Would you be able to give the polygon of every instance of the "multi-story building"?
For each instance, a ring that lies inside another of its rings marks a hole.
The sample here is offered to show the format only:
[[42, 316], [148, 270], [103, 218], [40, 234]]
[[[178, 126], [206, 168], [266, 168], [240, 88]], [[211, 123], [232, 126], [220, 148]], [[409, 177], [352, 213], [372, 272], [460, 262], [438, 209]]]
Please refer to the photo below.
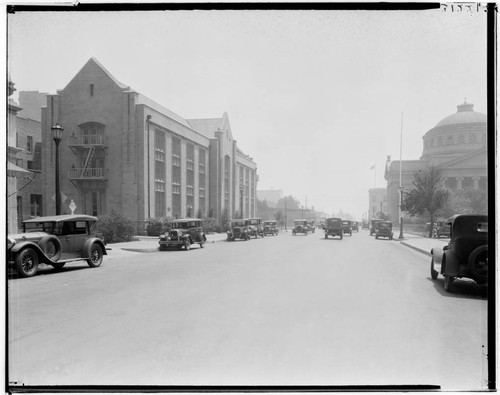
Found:
[[446, 117], [438, 123], [423, 136], [423, 152], [420, 160], [391, 161], [390, 156], [387, 157], [385, 176], [387, 183], [387, 198], [389, 215], [393, 221], [399, 218], [400, 190], [400, 171], [401, 173], [401, 186], [405, 189], [411, 188], [414, 174], [419, 171], [424, 171], [432, 167], [436, 167], [440, 170], [445, 186], [452, 190], [475, 189], [487, 190], [487, 161], [486, 144], [487, 130], [486, 115], [473, 110], [473, 104], [465, 102], [457, 107], [457, 112]]
[[240, 185], [243, 185], [244, 211], [249, 217], [255, 212], [257, 175], [255, 162], [240, 151], [233, 137], [227, 114], [219, 118], [204, 120], [187, 120], [115, 79], [96, 59], [91, 58], [68, 84], [65, 88], [47, 96], [47, 105], [42, 110], [42, 163], [45, 191], [44, 212], [55, 213], [55, 201], [49, 198], [55, 194], [55, 159], [56, 147], [50, 136], [52, 127], [57, 124], [64, 128], [63, 139], [59, 145], [60, 165], [61, 213], [70, 213], [69, 205], [72, 200], [76, 207], [75, 212], [99, 216], [114, 211], [121, 213], [136, 224], [136, 232], [142, 232], [148, 219], [158, 217], [212, 216], [221, 224], [223, 220], [232, 218], [240, 207]]

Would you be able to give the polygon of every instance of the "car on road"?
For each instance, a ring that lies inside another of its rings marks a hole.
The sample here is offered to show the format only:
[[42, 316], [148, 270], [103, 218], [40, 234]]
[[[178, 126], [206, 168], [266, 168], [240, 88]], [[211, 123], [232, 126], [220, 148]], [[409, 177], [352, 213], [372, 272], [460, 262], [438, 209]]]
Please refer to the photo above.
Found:
[[352, 231], [360, 232], [359, 231], [359, 225], [357, 221], [351, 221], [351, 227]]
[[325, 239], [327, 239], [329, 235], [330, 236], [334, 236], [332, 237], [339, 236], [341, 240], [342, 238], [343, 240], [343, 229], [342, 222], [341, 218], [328, 218], [327, 220], [326, 218], [326, 223], [324, 231], [325, 231]]
[[265, 235], [263, 231], [262, 219], [260, 218], [251, 218], [249, 219], [250, 223], [251, 235], [252, 236], [256, 238], [260, 236], [264, 238]]
[[97, 217], [79, 214], [74, 215], [62, 215], [38, 217], [23, 221], [22, 225], [23, 231], [22, 233], [8, 235], [7, 242], [8, 266], [14, 268], [20, 277], [31, 277], [36, 274], [40, 263], [49, 265], [60, 271], [67, 262], [86, 261], [89, 266], [95, 268], [102, 264], [103, 256], [107, 254], [104, 242], [96, 235]]
[[268, 220], [263, 222], [263, 231], [264, 235], [268, 235], [269, 234], [273, 235], [277, 235], [278, 233], [277, 221], [273, 220]]
[[434, 226], [432, 234], [433, 238], [448, 237], [450, 237], [450, 228], [449, 224], [445, 221], [437, 221]]
[[369, 229], [369, 222], [367, 221], [362, 221], [362, 229]]
[[308, 221], [303, 219], [297, 219], [299, 220], [294, 220], [294, 227], [292, 231], [292, 235], [294, 236], [298, 234], [299, 233], [303, 234], [308, 235], [309, 229]]
[[308, 228], [309, 232], [314, 233], [315, 233], [315, 229], [316, 229], [315, 223], [314, 221], [310, 221], [309, 223], [308, 221]]
[[342, 229], [344, 234], [349, 234], [351, 237], [352, 235], [351, 220], [342, 220]]
[[370, 222], [370, 236], [371, 236], [376, 233], [376, 231], [378, 224], [379, 223], [383, 221], [382, 219], [372, 219]]
[[448, 292], [452, 292], [453, 281], [457, 278], [468, 278], [473, 280], [480, 285], [487, 284], [489, 268], [488, 263], [488, 219], [486, 215], [459, 214], [452, 217], [446, 221], [450, 228], [450, 240], [447, 245], [442, 248], [431, 248], [431, 277], [434, 281], [440, 273], [444, 278], [444, 289]]
[[227, 233], [227, 241], [235, 241], [236, 239], [249, 240], [251, 236], [250, 219], [240, 219], [232, 221], [230, 225], [230, 229]]
[[199, 244], [202, 249], [207, 239], [203, 227], [203, 220], [196, 218], [185, 218], [173, 221], [168, 224], [169, 231], [164, 233], [159, 236], [159, 249], [163, 251], [167, 250], [170, 247], [175, 247], [180, 249], [184, 248], [186, 251], [190, 250], [192, 244]]
[[377, 225], [375, 233], [375, 238], [378, 239], [381, 237], [385, 237], [390, 239], [391, 241], [393, 238], [393, 233], [392, 229], [393, 225], [391, 222], [387, 221], [382, 221], [377, 224]]

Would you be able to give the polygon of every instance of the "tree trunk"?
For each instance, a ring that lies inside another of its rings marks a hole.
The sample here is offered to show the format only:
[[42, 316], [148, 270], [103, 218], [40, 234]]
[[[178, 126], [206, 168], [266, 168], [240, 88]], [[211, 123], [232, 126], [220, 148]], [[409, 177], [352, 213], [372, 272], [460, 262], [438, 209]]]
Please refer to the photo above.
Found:
[[434, 212], [430, 213], [430, 220], [429, 233], [428, 237], [431, 238], [432, 238], [434, 226]]

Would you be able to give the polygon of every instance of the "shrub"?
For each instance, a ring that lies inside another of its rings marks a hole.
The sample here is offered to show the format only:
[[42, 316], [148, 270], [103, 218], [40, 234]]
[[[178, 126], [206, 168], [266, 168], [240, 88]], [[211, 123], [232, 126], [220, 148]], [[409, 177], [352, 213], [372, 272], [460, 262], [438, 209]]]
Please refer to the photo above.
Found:
[[217, 223], [216, 222], [215, 218], [214, 218], [208, 217], [210, 218], [203, 218], [203, 223], [204, 231], [208, 233], [216, 232]]
[[108, 214], [99, 216], [96, 229], [96, 234], [106, 243], [113, 243], [132, 240], [134, 232], [134, 226], [132, 222], [113, 210]]
[[148, 222], [146, 226], [146, 232], [148, 236], [158, 236], [163, 233], [164, 233], [169, 230], [168, 224], [171, 220], [171, 218], [167, 217], [160, 217], [156, 218], [151, 218]]

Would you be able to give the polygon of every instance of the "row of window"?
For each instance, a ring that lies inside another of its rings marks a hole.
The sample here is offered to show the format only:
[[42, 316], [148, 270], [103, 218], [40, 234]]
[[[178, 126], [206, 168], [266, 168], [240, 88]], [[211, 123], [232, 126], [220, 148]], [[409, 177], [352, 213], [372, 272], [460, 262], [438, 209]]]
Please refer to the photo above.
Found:
[[[425, 147], [428, 148], [449, 145], [462, 144], [466, 144], [466, 135], [462, 134], [457, 136], [453, 135], [445, 136], [439, 136], [426, 139], [424, 143]], [[471, 144], [475, 144], [480, 142], [484, 143], [486, 140], [486, 134], [472, 133], [468, 135], [468, 139], [467, 143]]]

